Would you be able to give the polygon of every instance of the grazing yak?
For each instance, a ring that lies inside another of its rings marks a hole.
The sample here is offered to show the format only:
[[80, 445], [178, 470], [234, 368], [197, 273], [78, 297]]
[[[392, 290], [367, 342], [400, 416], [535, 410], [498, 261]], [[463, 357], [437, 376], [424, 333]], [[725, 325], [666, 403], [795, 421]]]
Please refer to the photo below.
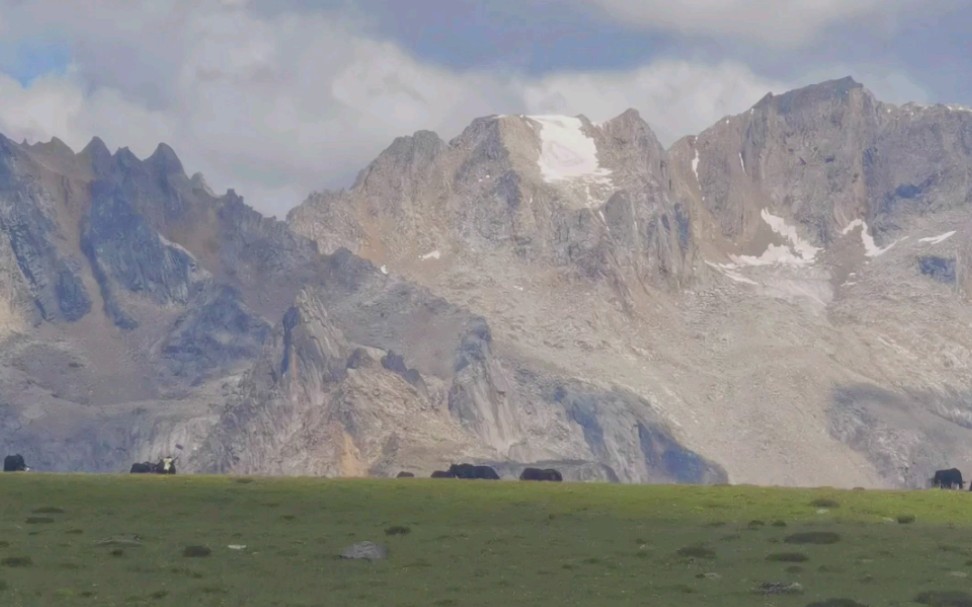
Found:
[[3, 469], [5, 472], [26, 471], [30, 469], [25, 463], [24, 457], [20, 454], [16, 454], [14, 455], [7, 455], [4, 459], [4, 464]]
[[140, 463], [134, 463], [130, 469], [130, 473], [157, 473], [156, 464], [149, 462], [142, 462]]
[[524, 469], [519, 478], [519, 480], [526, 481], [552, 481], [559, 482], [563, 480], [561, 473], [554, 469], [542, 469], [529, 467]]
[[[953, 469], [937, 470], [931, 480], [932, 486], [944, 489], [951, 489], [956, 487], [960, 489], [964, 487], [964, 481], [960, 471], [954, 467]], [[972, 489], [972, 484], [969, 488]]]
[[177, 458], [169, 457], [163, 457], [159, 464], [160, 468], [159, 472], [163, 474], [176, 474], [175, 462]]
[[475, 465], [464, 463], [462, 464], [452, 464], [449, 469], [448, 472], [457, 478], [464, 479], [474, 479], [499, 480], [500, 478], [496, 471], [492, 467], [483, 465]]
[[410, 472], [404, 471], [402, 471], [397, 474], [396, 478], [413, 478], [414, 474]]
[[163, 457], [156, 463], [148, 462], [134, 463], [130, 469], [130, 473], [145, 473], [172, 474], [176, 474], [175, 463], [177, 458], [169, 457]]
[[448, 471], [437, 470], [432, 472], [431, 478], [454, 478], [455, 475]]

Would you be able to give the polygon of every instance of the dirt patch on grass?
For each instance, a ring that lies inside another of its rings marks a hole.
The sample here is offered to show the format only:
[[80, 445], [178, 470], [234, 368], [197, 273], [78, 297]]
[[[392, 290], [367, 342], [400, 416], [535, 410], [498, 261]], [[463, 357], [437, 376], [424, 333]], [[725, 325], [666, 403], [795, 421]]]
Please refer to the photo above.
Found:
[[796, 544], [820, 544], [824, 545], [837, 543], [841, 539], [839, 534], [834, 532], [818, 531], [804, 532], [797, 533], [787, 536], [784, 540], [785, 543]]
[[839, 502], [833, 499], [829, 498], [818, 498], [811, 501], [810, 505], [816, 508], [826, 508], [830, 509], [839, 507]]
[[211, 549], [205, 546], [197, 545], [191, 545], [184, 548], [182, 555], [185, 557], [195, 558], [202, 557], [207, 557], [211, 555]]
[[405, 526], [397, 526], [392, 526], [385, 529], [385, 534], [390, 536], [393, 535], [406, 535], [410, 532], [410, 528]]
[[927, 591], [919, 594], [914, 598], [914, 602], [931, 607], [972, 607], [972, 594], [962, 591]]
[[789, 562], [793, 563], [798, 562], [804, 562], [810, 559], [806, 554], [794, 552], [786, 552], [784, 553], [775, 553], [771, 554], [766, 557], [766, 561], [785, 562]]
[[679, 549], [677, 552], [678, 556], [689, 558], [714, 559], [716, 558], [716, 553], [712, 550], [703, 546], [687, 546]]

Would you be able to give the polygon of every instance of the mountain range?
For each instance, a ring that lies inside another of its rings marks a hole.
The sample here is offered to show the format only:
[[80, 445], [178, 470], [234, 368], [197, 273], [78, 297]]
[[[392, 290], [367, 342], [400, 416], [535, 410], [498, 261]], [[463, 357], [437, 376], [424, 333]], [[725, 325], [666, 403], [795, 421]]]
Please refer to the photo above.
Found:
[[557, 467], [568, 480], [892, 487], [923, 486], [935, 468], [972, 465], [972, 323], [969, 227], [972, 222], [972, 110], [956, 106], [883, 103], [848, 77], [763, 98], [749, 109], [664, 148], [635, 109], [598, 124], [581, 116], [497, 115], [478, 118], [451, 141], [427, 130], [397, 138], [344, 190], [313, 193], [281, 221], [261, 216], [231, 189], [219, 196], [164, 143], [142, 160], [125, 147], [112, 153], [97, 137], [78, 153], [59, 140], [32, 144], [0, 141], [0, 450], [23, 453], [34, 470], [126, 471], [130, 463], [173, 453], [185, 472], [389, 477], [403, 469], [423, 476], [459, 461], [490, 464], [509, 478], [526, 466]]

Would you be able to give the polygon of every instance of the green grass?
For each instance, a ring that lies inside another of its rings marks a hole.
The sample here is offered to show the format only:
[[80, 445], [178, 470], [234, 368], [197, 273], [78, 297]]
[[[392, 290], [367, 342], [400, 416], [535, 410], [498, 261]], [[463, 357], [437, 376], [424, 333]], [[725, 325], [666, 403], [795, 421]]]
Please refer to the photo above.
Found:
[[[0, 475], [0, 605], [181, 606], [364, 606], [627, 605], [732, 606], [773, 604], [778, 607], [874, 605], [964, 605], [972, 573], [972, 493], [934, 490], [904, 492], [777, 489], [742, 486], [709, 487], [431, 480], [335, 480], [136, 475], [62, 475], [31, 473]], [[337, 558], [344, 547], [365, 539], [389, 546], [389, 559], [372, 563]], [[753, 591], [765, 584], [800, 583], [802, 593], [765, 596]], [[821, 500], [831, 500], [840, 506], [819, 513]], [[51, 522], [27, 523], [40, 512]], [[897, 522], [904, 515], [915, 518], [908, 525]]]

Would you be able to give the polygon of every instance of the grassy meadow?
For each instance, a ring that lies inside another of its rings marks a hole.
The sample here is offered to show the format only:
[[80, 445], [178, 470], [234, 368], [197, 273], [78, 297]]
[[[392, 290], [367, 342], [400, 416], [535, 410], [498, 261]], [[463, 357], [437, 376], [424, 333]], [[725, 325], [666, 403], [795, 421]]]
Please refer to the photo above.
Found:
[[[972, 606], [972, 493], [965, 491], [850, 491], [733, 486], [701, 487], [410, 479], [330, 480], [177, 475], [62, 475], [31, 472], [0, 474], [0, 606], [186, 606], [536, 606], [595, 605], [834, 607], [901, 605]], [[346, 546], [365, 539], [387, 545], [388, 559], [374, 562], [337, 558]]]

